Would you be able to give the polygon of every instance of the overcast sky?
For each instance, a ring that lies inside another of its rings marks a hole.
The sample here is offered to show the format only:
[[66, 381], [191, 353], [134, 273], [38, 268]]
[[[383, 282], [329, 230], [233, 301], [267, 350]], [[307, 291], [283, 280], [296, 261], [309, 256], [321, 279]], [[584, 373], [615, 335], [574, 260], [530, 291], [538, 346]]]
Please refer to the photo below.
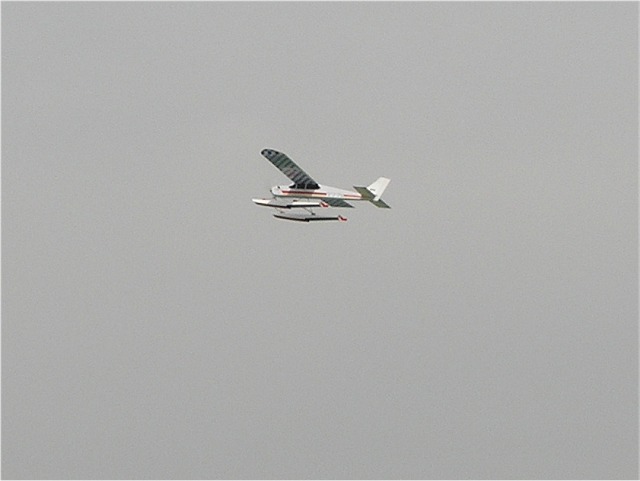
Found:
[[[2, 476], [10, 478], [638, 478], [638, 3], [13, 3], [2, 3]], [[285, 152], [318, 182], [343, 188], [370, 183], [381, 175], [392, 179], [384, 197], [391, 211], [365, 204], [344, 212], [348, 223], [303, 224], [279, 221], [249, 200], [288, 180], [259, 154], [264, 147]]]

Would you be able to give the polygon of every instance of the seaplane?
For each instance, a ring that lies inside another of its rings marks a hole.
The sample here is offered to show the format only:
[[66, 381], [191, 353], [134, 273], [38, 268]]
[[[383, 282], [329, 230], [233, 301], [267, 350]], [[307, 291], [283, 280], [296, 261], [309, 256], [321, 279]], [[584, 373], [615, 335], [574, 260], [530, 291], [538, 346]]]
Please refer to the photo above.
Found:
[[322, 214], [315, 211], [319, 208], [354, 208], [350, 201], [367, 201], [379, 208], [391, 208], [380, 198], [391, 180], [382, 176], [367, 187], [361, 186], [354, 186], [355, 192], [319, 184], [313, 179], [285, 154], [271, 149], [265, 149], [260, 153], [294, 183], [289, 185], [278, 185], [271, 188], [272, 199], [253, 198], [252, 201], [258, 205], [275, 209], [274, 217], [280, 219], [301, 222], [326, 221], [335, 221], [346, 222], [347, 218], [341, 215]]

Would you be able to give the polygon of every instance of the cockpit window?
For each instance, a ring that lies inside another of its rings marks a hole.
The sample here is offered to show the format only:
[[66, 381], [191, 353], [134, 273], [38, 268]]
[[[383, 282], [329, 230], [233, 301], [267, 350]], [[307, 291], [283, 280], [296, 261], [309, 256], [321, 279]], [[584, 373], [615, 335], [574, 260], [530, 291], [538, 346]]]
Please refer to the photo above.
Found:
[[289, 186], [290, 188], [306, 190], [314, 190], [319, 188], [318, 184], [314, 183], [298, 184], [294, 183]]

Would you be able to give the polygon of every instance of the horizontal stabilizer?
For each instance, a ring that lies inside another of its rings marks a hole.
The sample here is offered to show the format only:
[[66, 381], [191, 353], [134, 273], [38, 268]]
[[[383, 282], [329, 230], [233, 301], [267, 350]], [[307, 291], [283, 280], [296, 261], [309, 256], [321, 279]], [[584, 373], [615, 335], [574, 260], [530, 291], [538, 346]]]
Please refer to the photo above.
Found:
[[385, 208], [389, 209], [391, 207], [382, 200], [380, 199], [378, 200], [372, 200], [371, 203], [380, 208]]
[[366, 187], [356, 186], [354, 186], [354, 189], [361, 195], [363, 200], [373, 200], [374, 196]]
[[354, 188], [361, 196], [363, 200], [368, 200], [377, 207], [382, 208], [390, 208], [390, 206], [381, 199], [382, 194], [390, 182], [388, 178], [381, 177], [367, 187], [358, 186], [354, 186]]

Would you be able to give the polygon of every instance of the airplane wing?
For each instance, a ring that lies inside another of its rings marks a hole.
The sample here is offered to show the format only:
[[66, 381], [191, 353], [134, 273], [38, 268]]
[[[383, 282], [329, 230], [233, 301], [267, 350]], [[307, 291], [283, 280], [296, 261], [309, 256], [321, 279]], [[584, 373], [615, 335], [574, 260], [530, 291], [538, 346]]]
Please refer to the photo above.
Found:
[[392, 208], [381, 199], [378, 200], [372, 200], [369, 202], [373, 203], [376, 207], [383, 208], [390, 208], [388, 209]]
[[354, 206], [345, 201], [341, 199], [335, 198], [325, 198], [321, 200], [333, 207], [353, 208]]
[[285, 154], [269, 149], [265, 149], [260, 153], [299, 187], [309, 189], [319, 189], [319, 184], [315, 181], [307, 174]]

